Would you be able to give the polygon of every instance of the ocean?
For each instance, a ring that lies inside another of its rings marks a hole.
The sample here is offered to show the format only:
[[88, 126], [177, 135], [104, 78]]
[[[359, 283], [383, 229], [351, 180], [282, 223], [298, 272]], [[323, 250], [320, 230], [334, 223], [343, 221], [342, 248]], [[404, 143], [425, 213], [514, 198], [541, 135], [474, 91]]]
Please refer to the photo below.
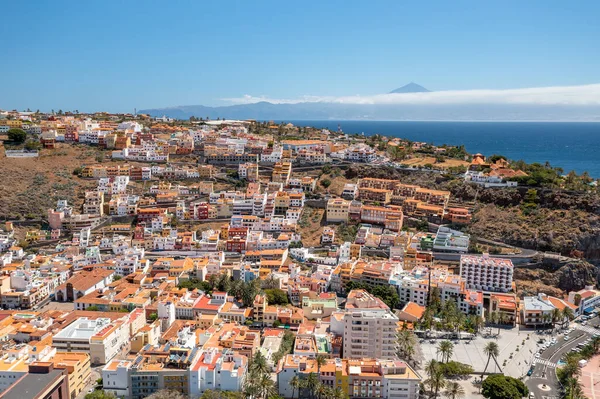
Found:
[[399, 121], [364, 121], [300, 120], [298, 121], [286, 121], [298, 126], [308, 126], [338, 130], [338, 123], [345, 133], [363, 133], [367, 135], [380, 134], [436, 144], [464, 145], [469, 153], [481, 153], [485, 155], [500, 154], [514, 160], [523, 160], [529, 163], [538, 162], [544, 164], [547, 160], [553, 166], [562, 167], [566, 173], [572, 170], [578, 173], [586, 171], [594, 178], [600, 178], [600, 123], [596, 122], [427, 122]]

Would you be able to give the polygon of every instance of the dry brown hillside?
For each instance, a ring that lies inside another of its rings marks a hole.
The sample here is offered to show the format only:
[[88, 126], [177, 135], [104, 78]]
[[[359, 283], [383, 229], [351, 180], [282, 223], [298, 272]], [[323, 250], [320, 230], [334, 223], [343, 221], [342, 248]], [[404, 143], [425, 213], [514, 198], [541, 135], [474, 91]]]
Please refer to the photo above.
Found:
[[54, 207], [58, 199], [67, 199], [72, 204], [81, 205], [82, 201], [78, 198], [84, 190], [95, 185], [95, 181], [85, 180], [79, 178], [72, 173], [75, 168], [84, 164], [90, 164], [97, 163], [96, 159], [97, 151], [89, 147], [77, 146], [65, 146], [54, 150], [42, 150], [39, 158], [22, 159], [18, 158], [5, 158], [3, 150], [0, 156], [0, 219], [38, 218], [46, 215], [48, 208]]

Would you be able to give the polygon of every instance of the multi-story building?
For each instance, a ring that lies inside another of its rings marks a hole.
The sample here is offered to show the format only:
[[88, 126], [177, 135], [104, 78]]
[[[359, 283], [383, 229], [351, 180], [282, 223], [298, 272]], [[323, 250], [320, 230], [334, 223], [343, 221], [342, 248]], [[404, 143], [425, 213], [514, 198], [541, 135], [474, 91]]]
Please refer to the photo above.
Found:
[[56, 352], [51, 360], [55, 369], [65, 369], [68, 374], [69, 398], [75, 398], [82, 393], [91, 381], [91, 367], [90, 354], [83, 352]]
[[251, 182], [258, 181], [259, 176], [258, 165], [255, 163], [240, 163], [238, 167], [238, 175], [240, 179], [245, 179]]
[[344, 314], [343, 345], [343, 357], [348, 358], [367, 358], [392, 359], [396, 357], [395, 341], [398, 318], [383, 301], [364, 290], [354, 290], [349, 293]]
[[547, 299], [546, 295], [540, 293], [537, 297], [533, 296], [527, 296], [522, 299], [521, 319], [521, 323], [527, 327], [535, 327], [551, 325], [552, 321], [552, 317], [555, 307]]
[[585, 313], [587, 314], [589, 313], [600, 304], [600, 291], [593, 286], [585, 286], [582, 290], [569, 292], [568, 302], [575, 305], [575, 314], [580, 315]]
[[343, 223], [348, 222], [350, 201], [345, 200], [341, 198], [333, 198], [328, 200], [327, 204], [326, 213], [326, 218], [327, 222], [333, 223], [337, 223], [341, 222]]
[[70, 397], [69, 394], [68, 371], [64, 368], [55, 368], [53, 363], [49, 362], [31, 362], [27, 368], [27, 373], [17, 380], [4, 392], [0, 396], [4, 399], [21, 399], [25, 398], [46, 399], [57, 399]]
[[460, 276], [465, 279], [467, 288], [472, 289], [496, 292], [508, 292], [512, 290], [513, 274], [513, 265], [511, 259], [495, 258], [485, 255], [462, 255], [460, 263]]
[[236, 354], [230, 349], [225, 349], [221, 351], [215, 348], [209, 348], [201, 354], [199, 360], [190, 369], [190, 396], [193, 397], [201, 396], [204, 391], [209, 390], [228, 391], [241, 392], [247, 373], [248, 361], [247, 356]]
[[68, 352], [85, 352], [90, 354], [92, 364], [104, 364], [110, 360], [124, 349], [129, 344], [130, 330], [128, 317], [124, 316], [123, 318], [115, 320], [107, 318], [89, 319], [86, 317], [79, 318], [68, 326], [64, 328], [53, 337], [52, 345], [58, 350]]
[[290, 383], [292, 378], [296, 377], [301, 380], [306, 378], [311, 374], [316, 375], [318, 380], [325, 386], [332, 389], [339, 389], [351, 399], [374, 398], [391, 399], [398, 398], [419, 399], [419, 385], [422, 379], [417, 372], [404, 362], [400, 360], [393, 360], [366, 358], [356, 359], [327, 359], [324, 365], [318, 366], [314, 357], [293, 354], [285, 356], [279, 364], [276, 372], [279, 392], [283, 398], [292, 398], [295, 394], [299, 397], [306, 397], [310, 395], [306, 388], [302, 388], [299, 393]]

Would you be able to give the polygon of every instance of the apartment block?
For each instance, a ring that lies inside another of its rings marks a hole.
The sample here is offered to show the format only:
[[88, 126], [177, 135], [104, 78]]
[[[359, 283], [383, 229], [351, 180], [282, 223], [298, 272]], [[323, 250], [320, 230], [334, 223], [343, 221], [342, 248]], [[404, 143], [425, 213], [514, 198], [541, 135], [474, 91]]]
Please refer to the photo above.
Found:
[[499, 292], [508, 292], [512, 290], [513, 274], [513, 265], [511, 259], [495, 258], [485, 255], [462, 255], [460, 263], [460, 276], [465, 279], [467, 288], [486, 291]]
[[343, 356], [347, 358], [368, 358], [391, 359], [396, 357], [395, 345], [398, 317], [378, 298], [364, 290], [354, 290], [349, 293], [344, 314]]

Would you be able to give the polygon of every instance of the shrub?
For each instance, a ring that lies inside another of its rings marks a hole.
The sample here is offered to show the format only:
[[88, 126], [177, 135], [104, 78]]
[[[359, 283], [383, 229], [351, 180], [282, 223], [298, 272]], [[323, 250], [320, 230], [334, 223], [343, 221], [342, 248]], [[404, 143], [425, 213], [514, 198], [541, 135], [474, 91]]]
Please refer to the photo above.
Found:
[[27, 133], [24, 130], [16, 128], [12, 128], [7, 131], [7, 135], [9, 139], [10, 140], [16, 143], [24, 143], [27, 137]]

